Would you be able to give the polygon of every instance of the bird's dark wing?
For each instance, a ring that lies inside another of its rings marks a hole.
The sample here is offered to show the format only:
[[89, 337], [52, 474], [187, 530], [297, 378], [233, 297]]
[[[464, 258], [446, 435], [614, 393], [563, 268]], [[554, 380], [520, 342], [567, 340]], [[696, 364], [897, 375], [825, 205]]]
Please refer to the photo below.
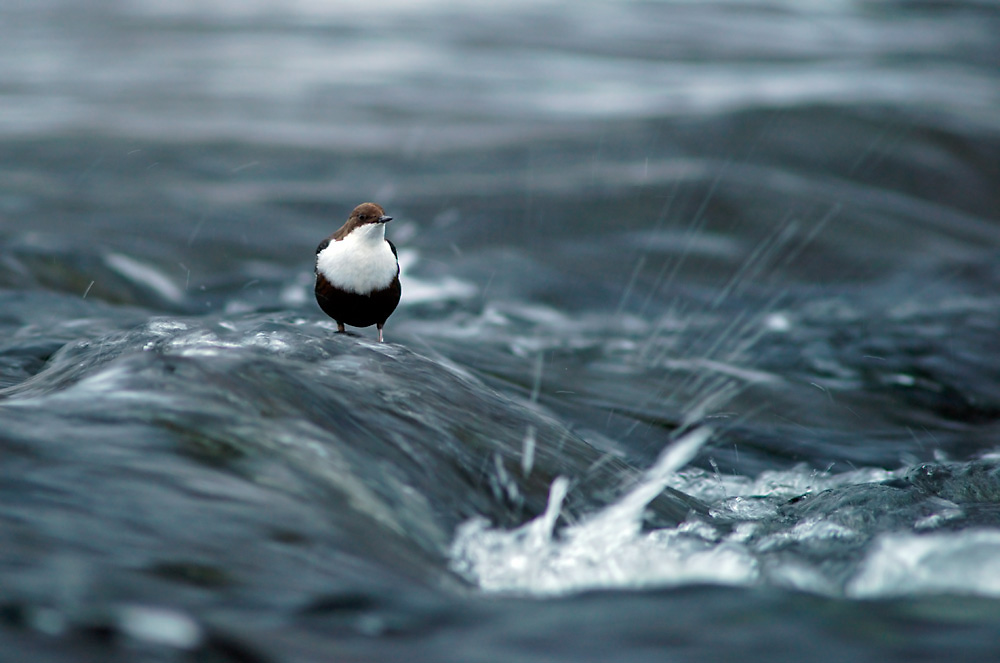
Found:
[[397, 260], [397, 276], [399, 275], [400, 271], [398, 263], [398, 257], [397, 250], [394, 244], [390, 240], [386, 239], [385, 241], [389, 244], [391, 250], [394, 256]]
[[325, 239], [318, 245], [316, 250], [316, 254], [320, 253], [323, 250], [328, 246], [331, 240], [332, 239], [329, 238]]

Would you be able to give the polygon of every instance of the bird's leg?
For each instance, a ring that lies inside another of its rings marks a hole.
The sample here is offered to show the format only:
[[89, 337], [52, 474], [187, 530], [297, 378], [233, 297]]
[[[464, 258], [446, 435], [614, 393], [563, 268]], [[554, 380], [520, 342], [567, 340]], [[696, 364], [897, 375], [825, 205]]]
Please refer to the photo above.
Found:
[[337, 324], [338, 329], [338, 333], [345, 333], [345, 327], [344, 323], [338, 321]]
[[384, 342], [383, 337], [383, 324], [381, 323], [377, 324], [378, 338], [379, 343]]

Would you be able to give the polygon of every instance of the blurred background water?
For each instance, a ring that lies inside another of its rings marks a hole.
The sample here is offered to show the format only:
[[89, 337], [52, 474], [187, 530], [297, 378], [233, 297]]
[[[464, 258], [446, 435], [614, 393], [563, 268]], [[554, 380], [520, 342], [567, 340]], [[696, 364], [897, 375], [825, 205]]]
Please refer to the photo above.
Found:
[[[518, 0], [502, 3], [448, 0], [355, 3], [302, 1], [41, 0], [0, 4], [0, 660], [187, 660], [547, 660], [990, 660], [1000, 619], [1000, 80], [1000, 5], [994, 2]], [[403, 270], [403, 300], [379, 346], [371, 329], [342, 337], [311, 299], [313, 248], [366, 199], [385, 206]]]

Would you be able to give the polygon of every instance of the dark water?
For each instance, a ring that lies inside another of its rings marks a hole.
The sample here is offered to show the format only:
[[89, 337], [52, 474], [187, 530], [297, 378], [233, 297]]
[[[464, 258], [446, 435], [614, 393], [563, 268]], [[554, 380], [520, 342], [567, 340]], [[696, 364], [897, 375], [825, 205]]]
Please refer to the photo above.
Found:
[[[1000, 650], [1000, 11], [994, 2], [461, 2], [299, 3], [51, 0], [0, 5], [0, 661], [168, 660], [317, 661], [991, 660]], [[313, 248], [362, 200], [379, 201], [396, 220], [388, 227], [403, 264], [403, 301], [378, 345], [372, 328], [338, 336], [311, 299]]]

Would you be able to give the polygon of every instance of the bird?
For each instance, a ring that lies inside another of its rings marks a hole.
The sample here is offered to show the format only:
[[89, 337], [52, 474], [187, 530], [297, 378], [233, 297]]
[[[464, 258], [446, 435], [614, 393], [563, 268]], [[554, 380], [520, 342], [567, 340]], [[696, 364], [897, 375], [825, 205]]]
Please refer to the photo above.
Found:
[[367, 202], [356, 206], [342, 227], [321, 242], [316, 249], [315, 281], [315, 296], [320, 308], [337, 322], [338, 332], [345, 333], [345, 326], [362, 327], [377, 325], [378, 341], [383, 343], [383, 328], [387, 319], [397, 307], [401, 296], [400, 272], [396, 247], [385, 236], [385, 224], [392, 220], [378, 204]]

